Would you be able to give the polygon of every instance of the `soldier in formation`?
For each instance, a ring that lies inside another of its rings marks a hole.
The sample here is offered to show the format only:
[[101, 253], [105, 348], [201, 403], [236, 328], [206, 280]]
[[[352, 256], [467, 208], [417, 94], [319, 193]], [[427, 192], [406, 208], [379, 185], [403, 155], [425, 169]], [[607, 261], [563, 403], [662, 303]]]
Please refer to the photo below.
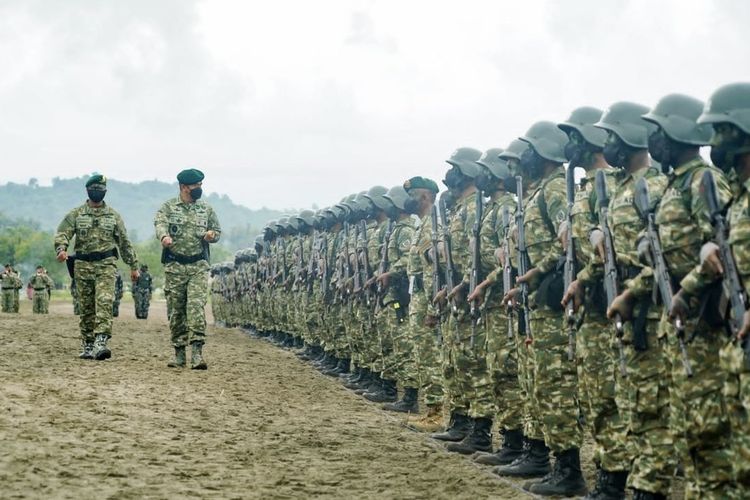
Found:
[[[665, 96], [651, 107], [628, 101], [615, 102], [604, 111], [590, 107], [577, 108], [562, 122], [539, 121], [503, 149], [458, 148], [448, 159], [442, 196], [433, 180], [415, 176], [390, 189], [378, 186], [348, 196], [330, 207], [314, 212], [308, 210], [269, 222], [250, 248], [237, 252], [234, 261], [212, 267], [212, 306], [217, 323], [239, 327], [284, 347], [297, 349], [298, 356], [356, 393], [390, 411], [408, 413], [408, 425], [446, 443], [447, 450], [468, 455], [500, 476], [528, 478], [523, 488], [539, 496], [585, 496], [590, 499], [623, 499], [628, 488], [636, 500], [669, 498], [678, 472], [683, 471], [685, 498], [746, 498], [750, 493], [750, 340], [750, 316], [745, 285], [750, 279], [750, 83], [722, 86], [705, 102], [678, 93]], [[587, 486], [582, 475], [580, 450], [586, 434], [594, 443], [595, 484]], [[706, 145], [711, 147], [710, 164], [699, 153]]]
[[0, 276], [0, 283], [2, 299], [2, 312], [11, 313], [18, 313], [20, 305], [19, 295], [19, 291], [23, 284], [18, 273], [11, 264], [6, 264]]
[[49, 310], [49, 303], [52, 290], [54, 286], [54, 282], [48, 275], [44, 267], [40, 265], [36, 267], [36, 272], [29, 281], [28, 286], [33, 289], [32, 296], [32, 310], [34, 314], [48, 314]]
[[153, 281], [146, 264], [142, 264], [140, 268], [140, 275], [137, 281], [134, 282], [132, 286], [132, 293], [134, 301], [135, 311], [135, 315], [137, 319], [147, 319], [149, 310], [150, 302], [153, 291]]
[[124, 294], [124, 285], [122, 277], [118, 268], [115, 273], [115, 285], [113, 305], [113, 317], [119, 317], [119, 310], [121, 301]]

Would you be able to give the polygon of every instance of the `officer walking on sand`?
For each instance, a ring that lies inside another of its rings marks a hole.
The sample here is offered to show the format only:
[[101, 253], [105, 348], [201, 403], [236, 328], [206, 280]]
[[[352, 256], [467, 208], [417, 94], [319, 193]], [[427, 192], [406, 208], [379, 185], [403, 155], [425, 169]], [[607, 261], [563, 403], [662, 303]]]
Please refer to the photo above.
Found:
[[189, 343], [192, 349], [191, 369], [204, 370], [208, 368], [202, 354], [206, 330], [205, 309], [208, 293], [209, 245], [218, 241], [221, 233], [219, 221], [212, 207], [201, 199], [203, 173], [196, 169], [188, 169], [178, 173], [179, 196], [165, 202], [157, 212], [154, 223], [157, 238], [162, 244], [162, 262], [165, 272], [165, 292], [171, 313], [169, 318], [172, 343], [175, 350], [175, 359], [167, 365], [174, 368], [186, 367], [186, 347]]

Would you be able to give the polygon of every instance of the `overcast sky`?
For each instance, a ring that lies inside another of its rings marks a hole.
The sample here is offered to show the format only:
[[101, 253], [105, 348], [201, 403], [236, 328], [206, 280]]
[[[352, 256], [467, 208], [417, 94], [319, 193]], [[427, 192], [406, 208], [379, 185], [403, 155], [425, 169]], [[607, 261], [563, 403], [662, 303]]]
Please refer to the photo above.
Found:
[[0, 182], [26, 182], [34, 176], [44, 185], [56, 176], [71, 177], [98, 171], [122, 180], [173, 179], [178, 170], [192, 165], [206, 172], [205, 189], [225, 194], [252, 209], [323, 206], [379, 183], [389, 187], [417, 174], [442, 180], [446, 159], [457, 146], [503, 147], [539, 119], [561, 121], [580, 104], [602, 107], [622, 99], [651, 105], [668, 92], [683, 92], [705, 100], [720, 84], [750, 79], [750, 3], [746, 0], [567, 0], [472, 1], [338, 0], [300, 1], [162, 0], [0, 0]]

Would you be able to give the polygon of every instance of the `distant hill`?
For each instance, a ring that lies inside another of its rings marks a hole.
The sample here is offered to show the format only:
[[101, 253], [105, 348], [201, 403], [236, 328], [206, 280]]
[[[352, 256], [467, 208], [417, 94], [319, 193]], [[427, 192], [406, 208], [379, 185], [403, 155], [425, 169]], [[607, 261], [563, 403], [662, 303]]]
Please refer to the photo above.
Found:
[[[85, 200], [86, 196], [84, 185], [86, 177], [67, 179], [54, 178], [51, 186], [39, 186], [33, 178], [26, 184], [10, 183], [0, 186], [0, 212], [9, 218], [33, 221], [43, 230], [54, 231], [65, 213]], [[154, 237], [153, 218], [160, 205], [168, 198], [176, 196], [178, 192], [177, 184], [154, 181], [131, 183], [108, 179], [108, 192], [105, 199], [123, 216], [131, 238], [137, 241], [143, 241]], [[233, 250], [249, 246], [250, 241], [267, 221], [279, 218], [283, 212], [269, 209], [252, 210], [232, 202], [228, 196], [212, 194], [204, 197], [216, 211], [224, 232], [222, 243], [228, 248]]]

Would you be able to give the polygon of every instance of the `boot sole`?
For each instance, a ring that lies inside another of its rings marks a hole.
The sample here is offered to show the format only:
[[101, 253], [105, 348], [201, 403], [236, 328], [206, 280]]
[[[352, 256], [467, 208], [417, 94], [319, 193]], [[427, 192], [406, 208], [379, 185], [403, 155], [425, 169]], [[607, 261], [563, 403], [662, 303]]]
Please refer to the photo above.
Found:
[[205, 364], [198, 364], [200, 365], [192, 366], [191, 369], [194, 370], [207, 370], [207, 365]]
[[105, 350], [96, 354], [94, 357], [95, 360], [100, 360], [98, 361], [109, 359], [111, 358], [111, 351], [109, 350]]

